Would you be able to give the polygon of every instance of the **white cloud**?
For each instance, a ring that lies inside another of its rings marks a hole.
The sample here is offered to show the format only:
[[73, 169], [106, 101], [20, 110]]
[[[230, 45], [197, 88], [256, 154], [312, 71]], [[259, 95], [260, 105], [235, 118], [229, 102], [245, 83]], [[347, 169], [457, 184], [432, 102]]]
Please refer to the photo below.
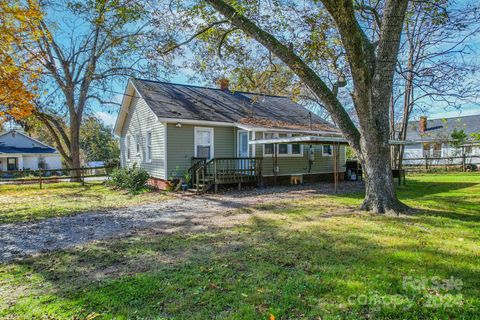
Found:
[[98, 118], [98, 119], [102, 120], [105, 124], [113, 127], [115, 124], [117, 116], [117, 112], [111, 113], [104, 112], [102, 111], [98, 111], [100, 112], [95, 112], [95, 114]]

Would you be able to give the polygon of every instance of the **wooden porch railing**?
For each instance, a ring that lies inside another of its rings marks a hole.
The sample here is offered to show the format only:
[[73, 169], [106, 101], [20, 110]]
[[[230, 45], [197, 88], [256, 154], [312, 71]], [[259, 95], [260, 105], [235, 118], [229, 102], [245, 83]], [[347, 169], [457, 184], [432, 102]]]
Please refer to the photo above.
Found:
[[261, 171], [263, 158], [251, 157], [246, 157], [244, 158], [215, 158], [199, 166], [195, 171], [195, 176], [194, 180], [197, 191], [207, 191], [212, 186], [214, 186], [216, 192], [218, 189], [218, 185], [225, 184], [233, 184], [237, 183], [240, 189], [242, 183], [247, 183], [260, 182], [262, 174]]
[[197, 181], [197, 177], [196, 170], [205, 165], [208, 159], [207, 158], [199, 157], [192, 157], [191, 162], [191, 166], [187, 171], [191, 178], [191, 183], [193, 186], [197, 185], [198, 179]]

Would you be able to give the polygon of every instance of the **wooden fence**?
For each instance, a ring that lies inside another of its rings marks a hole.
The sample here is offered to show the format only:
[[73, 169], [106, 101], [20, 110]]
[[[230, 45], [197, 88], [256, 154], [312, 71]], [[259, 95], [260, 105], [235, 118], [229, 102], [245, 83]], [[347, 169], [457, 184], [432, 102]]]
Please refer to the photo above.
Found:
[[480, 167], [480, 155], [460, 155], [462, 156], [440, 157], [430, 157], [426, 156], [421, 158], [407, 158], [403, 159], [402, 168], [406, 169], [407, 171], [412, 173], [417, 172], [452, 171], [461, 171], [465, 172], [470, 171], [477, 171]]
[[116, 166], [103, 166], [101, 167], [89, 167], [73, 168], [51, 169], [26, 170], [4, 171], [0, 171], [0, 183], [5, 184], [27, 184], [38, 183], [41, 189], [44, 183], [64, 181], [69, 181], [73, 178], [78, 178], [79, 182], [84, 183], [86, 178], [101, 177], [108, 177]]

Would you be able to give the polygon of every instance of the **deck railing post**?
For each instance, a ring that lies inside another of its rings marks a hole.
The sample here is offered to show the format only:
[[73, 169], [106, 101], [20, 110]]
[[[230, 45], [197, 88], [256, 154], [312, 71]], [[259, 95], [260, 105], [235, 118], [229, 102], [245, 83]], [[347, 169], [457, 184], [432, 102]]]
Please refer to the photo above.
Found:
[[195, 183], [196, 187], [196, 191], [199, 192], [199, 171], [197, 168], [195, 171], [195, 177], [196, 185]]
[[215, 160], [213, 161], [214, 165], [214, 183], [215, 193], [218, 192], [217, 175], [217, 160]]

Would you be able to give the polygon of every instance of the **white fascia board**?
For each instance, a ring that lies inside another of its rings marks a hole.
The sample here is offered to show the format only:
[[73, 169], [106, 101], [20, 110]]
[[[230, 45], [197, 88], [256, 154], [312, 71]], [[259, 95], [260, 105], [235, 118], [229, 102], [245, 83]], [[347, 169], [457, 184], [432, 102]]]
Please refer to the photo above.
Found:
[[[129, 79], [126, 86], [122, 99], [120, 110], [117, 116], [117, 118], [114, 127], [114, 133], [118, 136], [122, 135], [121, 134], [121, 125], [122, 127], [128, 113], [129, 105], [133, 94], [129, 94], [129, 91], [133, 91], [134, 90], [129, 90], [130, 88], [134, 88], [132, 83], [130, 79]], [[128, 104], [127, 106], [127, 102], [128, 100]]]
[[137, 94], [139, 98], [144, 100], [146, 105], [149, 107], [152, 113], [155, 117], [157, 121], [159, 120], [158, 116], [153, 111], [149, 105], [147, 100], [143, 98], [143, 97], [132, 81], [129, 79], [122, 99], [121, 108], [116, 121], [114, 128], [114, 132], [117, 136], [121, 136], [121, 128], [125, 122], [126, 118], [130, 111], [131, 101]]
[[148, 100], [143, 97], [138, 89], [137, 89], [132, 81], [130, 81], [132, 85], [132, 86], [137, 94], [138, 94], [139, 98], [143, 99], [144, 100], [146, 105], [148, 106], [155, 117], [158, 122], [159, 120], [159, 118], [158, 117], [153, 110], [149, 105]]

